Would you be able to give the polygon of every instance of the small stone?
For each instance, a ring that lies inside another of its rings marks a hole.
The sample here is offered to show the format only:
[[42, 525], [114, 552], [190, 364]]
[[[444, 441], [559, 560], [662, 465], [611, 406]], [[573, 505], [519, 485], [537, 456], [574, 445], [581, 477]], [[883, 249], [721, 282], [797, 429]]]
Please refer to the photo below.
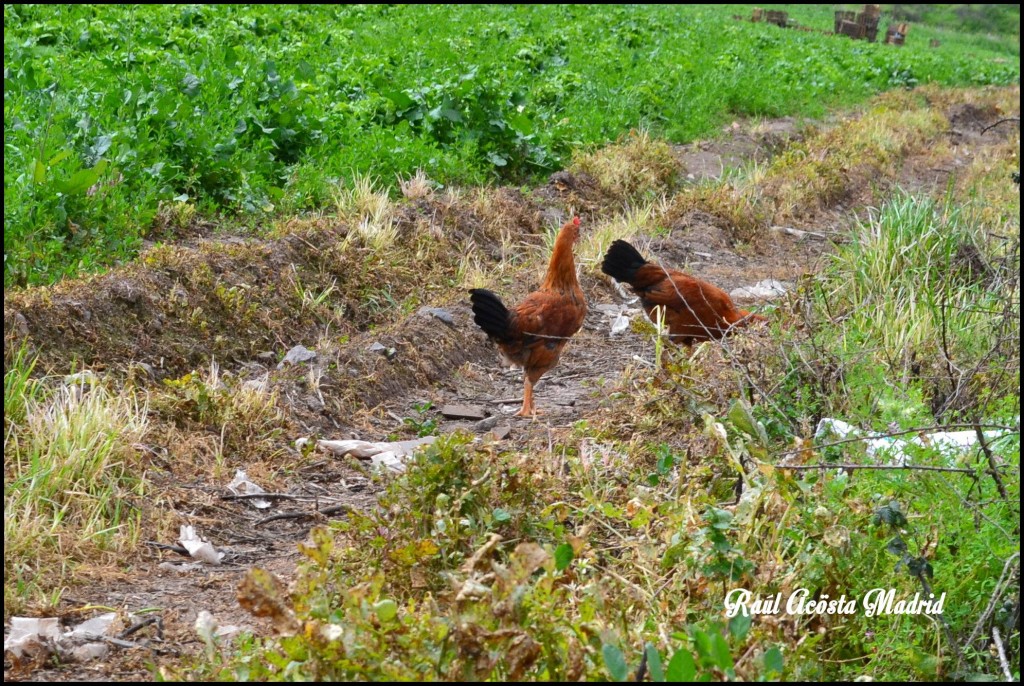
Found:
[[81, 320], [87, 323], [91, 321], [92, 313], [79, 302], [70, 302], [70, 305]]
[[136, 288], [132, 284], [125, 281], [117, 281], [111, 287], [109, 293], [113, 298], [132, 305], [138, 304], [142, 299], [143, 295], [141, 289]]
[[281, 369], [287, 364], [297, 364], [315, 359], [317, 356], [316, 352], [308, 349], [302, 345], [298, 345], [289, 350], [282, 362], [277, 365], [277, 369]]
[[503, 440], [509, 437], [512, 429], [510, 425], [503, 425], [501, 426], [496, 426], [491, 433], [493, 440], [498, 441]]
[[432, 316], [449, 326], [455, 326], [455, 321], [451, 313], [444, 309], [431, 307], [422, 307], [419, 311], [420, 314], [427, 316]]
[[474, 425], [473, 430], [478, 433], [484, 433], [494, 428], [498, 421], [498, 416], [492, 416], [479, 421]]
[[14, 315], [15, 326], [20, 336], [29, 336], [29, 328], [27, 319], [19, 312]]
[[397, 352], [395, 348], [385, 346], [379, 342], [375, 342], [368, 347], [368, 351], [373, 352], [377, 352], [385, 356], [388, 360], [392, 360], [397, 356]]
[[445, 417], [451, 419], [458, 419], [481, 420], [487, 417], [486, 412], [483, 407], [466, 405], [445, 405], [441, 410], [441, 414]]
[[256, 355], [257, 359], [263, 360], [268, 362], [273, 360], [275, 356], [273, 352], [269, 351], [262, 351]]

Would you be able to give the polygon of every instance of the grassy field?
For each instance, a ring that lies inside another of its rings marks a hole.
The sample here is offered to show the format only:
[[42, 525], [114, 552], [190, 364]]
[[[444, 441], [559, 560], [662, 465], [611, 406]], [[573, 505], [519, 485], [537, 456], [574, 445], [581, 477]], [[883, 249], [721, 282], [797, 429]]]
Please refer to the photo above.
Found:
[[883, 9], [900, 21], [921, 22], [928, 26], [945, 28], [953, 31], [986, 34], [1000, 36], [1008, 42], [1015, 36], [1019, 36], [1020, 26], [1019, 8], [1007, 5], [983, 4], [915, 5], [897, 5], [883, 5]]
[[[904, 49], [734, 21], [731, 14], [749, 14], [750, 6], [696, 7], [454, 7], [54, 6], [6, 5], [5, 10], [5, 286], [43, 283], [131, 257], [144, 237], [168, 237], [188, 222], [218, 217], [221, 226], [259, 228], [278, 218], [331, 207], [340, 188], [350, 188], [357, 174], [372, 174], [391, 187], [420, 168], [439, 184], [529, 180], [564, 166], [572, 149], [607, 142], [637, 126], [676, 143], [707, 135], [736, 116], [822, 115], [827, 107], [850, 104], [883, 90], [925, 84], [1004, 84], [1019, 81], [1019, 38], [983, 36], [915, 25]], [[831, 28], [830, 7], [790, 8], [795, 19], [821, 29]], [[998, 13], [1008, 25], [1020, 10], [1004, 9]], [[940, 48], [927, 47], [931, 37], [942, 38]]]

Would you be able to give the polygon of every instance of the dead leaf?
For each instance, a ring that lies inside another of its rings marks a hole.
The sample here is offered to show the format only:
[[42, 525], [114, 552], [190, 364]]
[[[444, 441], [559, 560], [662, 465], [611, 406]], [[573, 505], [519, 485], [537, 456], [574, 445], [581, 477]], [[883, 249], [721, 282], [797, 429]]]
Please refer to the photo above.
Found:
[[492, 533], [488, 541], [475, 551], [471, 557], [466, 560], [460, 568], [463, 573], [471, 573], [484, 558], [488, 556], [503, 538], [500, 534]]
[[540, 655], [541, 647], [539, 643], [526, 634], [518, 634], [504, 650], [508, 667], [508, 681], [522, 681], [525, 674], [533, 665]]
[[237, 596], [239, 604], [254, 616], [270, 618], [278, 632], [283, 634], [294, 633], [300, 629], [300, 625], [287, 601], [287, 593], [283, 583], [268, 571], [254, 567], [243, 579], [239, 586]]
[[512, 555], [512, 566], [520, 579], [524, 579], [530, 576], [537, 570], [544, 566], [551, 558], [551, 555], [543, 548], [537, 544], [532, 542], [523, 542], [518, 545]]

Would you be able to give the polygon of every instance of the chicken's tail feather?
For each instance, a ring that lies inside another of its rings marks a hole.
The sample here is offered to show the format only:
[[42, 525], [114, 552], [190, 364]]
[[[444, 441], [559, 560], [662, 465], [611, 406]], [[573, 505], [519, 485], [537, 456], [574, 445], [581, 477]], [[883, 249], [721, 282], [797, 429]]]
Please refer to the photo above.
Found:
[[631, 283], [637, 271], [648, 262], [641, 255], [630, 243], [623, 240], [617, 240], [612, 243], [607, 252], [601, 267], [603, 272], [620, 282]]
[[511, 314], [496, 294], [486, 289], [471, 289], [470, 296], [475, 322], [489, 337], [498, 342], [506, 342], [511, 340], [510, 334]]

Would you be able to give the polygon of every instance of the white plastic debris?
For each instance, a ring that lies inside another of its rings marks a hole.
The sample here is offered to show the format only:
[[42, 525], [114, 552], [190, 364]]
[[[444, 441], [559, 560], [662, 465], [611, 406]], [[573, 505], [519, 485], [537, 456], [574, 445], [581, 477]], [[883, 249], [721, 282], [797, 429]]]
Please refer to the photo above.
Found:
[[616, 336], [630, 328], [630, 318], [624, 313], [620, 312], [615, 318], [615, 319], [611, 324], [611, 335]]
[[48, 650], [62, 637], [58, 618], [40, 618], [12, 617], [10, 633], [5, 639], [4, 646], [4, 653], [9, 653], [18, 658], [26, 655]]
[[[948, 464], [952, 465], [956, 457], [973, 448], [977, 442], [977, 434], [973, 430], [945, 432], [922, 433], [909, 438], [887, 436], [862, 431], [844, 421], [831, 418], [822, 418], [815, 431], [815, 438], [819, 440], [831, 437], [838, 439], [855, 438], [859, 435], [863, 435], [868, 455], [874, 457], [890, 457], [889, 464], [896, 466], [906, 466], [911, 458], [907, 451], [910, 446], [935, 449], [947, 458]], [[983, 432], [987, 441], [996, 440], [1006, 432]]]
[[638, 297], [626, 291], [622, 283], [613, 279], [612, 282], [615, 289], [620, 296], [625, 300], [627, 304], [632, 304], [638, 301]]
[[195, 531], [194, 527], [187, 525], [182, 525], [180, 528], [179, 542], [189, 553], [195, 560], [212, 565], [219, 565], [225, 553], [217, 551], [209, 542], [203, 540]]
[[68, 636], [76, 638], [91, 638], [108, 635], [112, 633], [111, 629], [117, 619], [117, 614], [113, 612], [109, 612], [92, 618], [81, 623], [74, 627]]
[[[248, 479], [246, 472], [244, 470], [238, 469], [234, 478], [227, 486], [228, 490], [235, 495], [248, 495], [264, 493], [267, 492], [261, 487]], [[258, 498], [250, 498], [246, 500], [258, 509], [265, 509], [270, 508], [272, 504], [269, 500]]]
[[4, 651], [17, 658], [27, 655], [44, 655], [57, 654], [61, 659], [79, 662], [101, 659], [108, 655], [110, 647], [104, 640], [119, 631], [123, 626], [116, 613], [111, 612], [89, 619], [66, 631], [61, 630], [59, 618], [38, 618], [12, 617], [9, 635], [5, 638]]
[[[627, 330], [633, 317], [640, 313], [640, 309], [630, 308], [627, 305], [606, 304], [596, 306], [595, 310], [602, 313], [607, 318], [611, 320], [610, 329], [610, 335], [615, 336]], [[633, 298], [634, 302], [638, 298]]]
[[395, 472], [404, 472], [406, 462], [415, 454], [415, 450], [421, 446], [431, 444], [436, 440], [436, 436], [428, 436], [419, 439], [396, 442], [379, 442], [375, 443], [359, 440], [318, 440], [318, 446], [340, 456], [351, 455], [360, 459], [369, 459], [376, 468], [381, 469], [385, 468]]
[[322, 638], [328, 642], [334, 642], [340, 640], [344, 633], [344, 628], [337, 624], [327, 624], [320, 627], [320, 634]]
[[730, 297], [736, 300], [769, 300], [778, 298], [783, 296], [791, 289], [791, 285], [774, 279], [767, 279], [752, 285], [737, 288], [730, 292]]
[[216, 630], [215, 635], [219, 638], [229, 638], [241, 632], [243, 628], [236, 625], [227, 625], [225, 626], [219, 626]]
[[208, 610], [202, 610], [198, 613], [195, 625], [195, 629], [200, 638], [207, 642], [211, 641], [217, 634], [218, 623], [215, 617]]
[[64, 635], [75, 644], [70, 651], [71, 657], [74, 661], [83, 662], [105, 658], [110, 653], [110, 646], [102, 640], [106, 637], [111, 636], [123, 629], [123, 624], [119, 621], [117, 613], [109, 612], [87, 620], [74, 627], [71, 631]]
[[102, 659], [109, 655], [110, 649], [108, 644], [98, 641], [94, 641], [85, 644], [76, 646], [71, 649], [70, 653], [72, 661], [83, 662]]

